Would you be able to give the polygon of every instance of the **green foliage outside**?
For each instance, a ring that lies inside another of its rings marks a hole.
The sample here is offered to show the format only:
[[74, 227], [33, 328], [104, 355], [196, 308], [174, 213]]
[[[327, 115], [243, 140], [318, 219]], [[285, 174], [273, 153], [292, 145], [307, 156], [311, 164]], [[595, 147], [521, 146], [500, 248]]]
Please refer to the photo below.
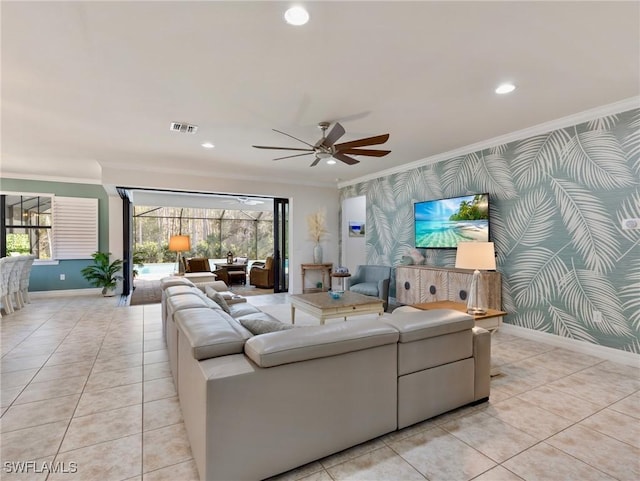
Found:
[[458, 212], [450, 216], [449, 220], [455, 221], [464, 220], [475, 220], [488, 219], [488, 210], [486, 204], [479, 204], [483, 196], [476, 195], [472, 202], [464, 201], [461, 202]]
[[7, 233], [6, 238], [6, 245], [8, 254], [15, 253], [26, 254], [30, 254], [30, 248], [29, 235], [25, 233], [26, 234], [11, 233]]
[[237, 257], [247, 257], [251, 259], [263, 259], [273, 254], [273, 214], [269, 212], [249, 212], [233, 210], [161, 208], [136, 206], [134, 213], [134, 252], [139, 253], [142, 261], [146, 263], [167, 263], [176, 261], [176, 253], [168, 250], [168, 241], [171, 234], [188, 233], [191, 240], [191, 250], [181, 254], [185, 257], [225, 258], [229, 250]]

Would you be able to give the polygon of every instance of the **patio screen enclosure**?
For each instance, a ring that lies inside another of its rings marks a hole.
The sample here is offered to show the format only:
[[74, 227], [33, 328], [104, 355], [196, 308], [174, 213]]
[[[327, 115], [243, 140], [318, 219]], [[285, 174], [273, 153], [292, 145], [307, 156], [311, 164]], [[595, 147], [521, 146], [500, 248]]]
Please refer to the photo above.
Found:
[[168, 249], [169, 236], [181, 233], [190, 235], [191, 250], [182, 254], [186, 257], [205, 257], [211, 259], [219, 259], [226, 258], [227, 252], [231, 251], [235, 257], [247, 257], [251, 259], [264, 259], [273, 254], [274, 245], [273, 230], [273, 211], [253, 211], [216, 209], [139, 206], [133, 206], [133, 249], [146, 263], [175, 262], [176, 254]]

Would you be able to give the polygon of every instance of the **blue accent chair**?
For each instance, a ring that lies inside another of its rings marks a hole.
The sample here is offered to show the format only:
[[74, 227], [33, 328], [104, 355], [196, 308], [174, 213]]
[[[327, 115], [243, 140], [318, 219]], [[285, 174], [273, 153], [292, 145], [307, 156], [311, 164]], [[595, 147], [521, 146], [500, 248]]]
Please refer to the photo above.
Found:
[[384, 302], [383, 306], [386, 311], [388, 305], [388, 301], [389, 287], [391, 275], [391, 267], [379, 265], [361, 265], [357, 267], [356, 273], [347, 279], [347, 287], [349, 291], [380, 298]]

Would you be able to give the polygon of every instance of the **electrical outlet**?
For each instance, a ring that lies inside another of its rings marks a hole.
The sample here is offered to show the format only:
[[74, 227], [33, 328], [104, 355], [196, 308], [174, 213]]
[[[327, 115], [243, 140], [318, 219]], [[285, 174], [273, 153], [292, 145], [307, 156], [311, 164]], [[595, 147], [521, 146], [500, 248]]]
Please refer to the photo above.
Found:
[[59, 276], [61, 281], [64, 281], [66, 278], [65, 274], [60, 274], [60, 276]]
[[623, 231], [624, 230], [629, 230], [640, 229], [640, 218], [626, 218], [628, 219], [623, 219], [621, 222]]
[[592, 316], [593, 322], [597, 323], [601, 323], [602, 321], [602, 312], [600, 311], [593, 311]]

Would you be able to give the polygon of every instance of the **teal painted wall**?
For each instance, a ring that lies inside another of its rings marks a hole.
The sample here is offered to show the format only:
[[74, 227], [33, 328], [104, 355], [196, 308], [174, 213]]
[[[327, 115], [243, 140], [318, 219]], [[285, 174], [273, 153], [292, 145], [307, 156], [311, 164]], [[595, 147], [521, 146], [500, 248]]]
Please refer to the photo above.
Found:
[[[346, 187], [340, 190], [341, 199], [362, 195], [367, 197], [367, 263], [397, 266], [413, 245], [413, 202], [489, 191], [491, 198], [491, 236], [496, 245], [497, 269], [503, 276], [503, 308], [510, 313], [505, 319], [507, 323], [630, 352], [640, 353], [640, 230], [623, 230], [621, 219], [640, 218], [640, 108], [487, 149], [422, 167]], [[455, 250], [422, 250], [427, 264], [448, 267], [455, 264]], [[593, 311], [602, 312], [603, 322], [595, 322]]]
[[[99, 229], [99, 250], [108, 252], [109, 246], [109, 219], [108, 196], [102, 185], [42, 181], [2, 178], [0, 182], [0, 189], [4, 191], [19, 192], [48, 193], [67, 197], [98, 198]], [[60, 260], [58, 265], [34, 265], [31, 273], [29, 291], [38, 291], [89, 288], [93, 287], [80, 275], [80, 270], [91, 263], [91, 260]], [[60, 281], [60, 274], [65, 274], [65, 281]]]

